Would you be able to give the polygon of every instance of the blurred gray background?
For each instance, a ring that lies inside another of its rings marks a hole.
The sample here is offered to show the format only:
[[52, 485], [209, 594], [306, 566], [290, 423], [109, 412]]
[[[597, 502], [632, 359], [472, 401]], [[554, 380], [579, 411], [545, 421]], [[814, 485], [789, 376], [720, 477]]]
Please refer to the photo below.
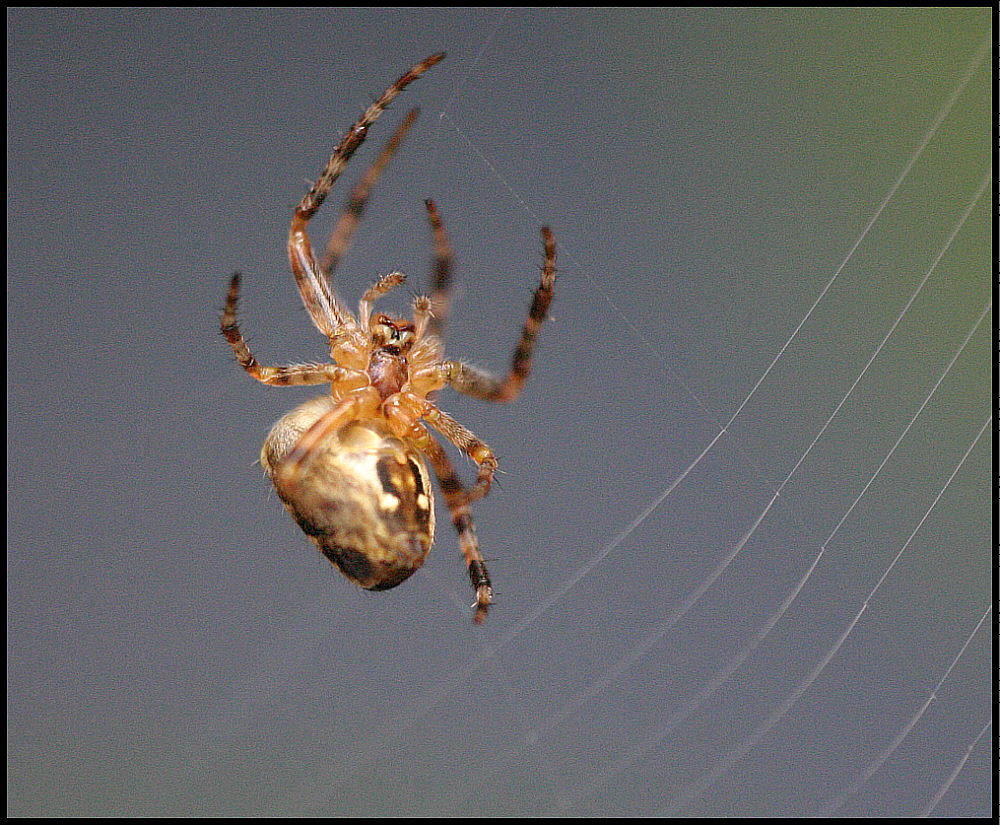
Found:
[[[993, 45], [992, 10], [13, 10], [7, 10], [8, 814], [690, 814], [694, 815], [992, 813], [992, 515]], [[386, 306], [402, 311], [427, 274], [431, 250], [422, 200], [436, 198], [456, 248], [458, 291], [448, 353], [504, 369], [542, 264], [538, 225], [551, 224], [559, 246], [559, 283], [530, 384], [516, 405], [498, 408], [444, 392], [440, 403], [497, 450], [503, 476], [474, 514], [496, 588], [496, 605], [483, 628], [470, 623], [472, 594], [446, 518], [426, 567], [397, 590], [373, 594], [354, 587], [317, 554], [280, 505], [255, 460], [270, 423], [314, 391], [262, 387], [240, 370], [217, 330], [229, 273], [244, 272], [243, 328], [264, 364], [323, 359], [326, 348], [302, 308], [284, 254], [293, 207], [359, 111], [412, 63], [441, 48], [449, 57], [408, 90], [374, 129], [312, 233], [322, 240], [348, 187], [411, 105], [422, 115], [379, 188], [337, 285], [351, 305], [377, 274], [401, 268], [411, 280]]]

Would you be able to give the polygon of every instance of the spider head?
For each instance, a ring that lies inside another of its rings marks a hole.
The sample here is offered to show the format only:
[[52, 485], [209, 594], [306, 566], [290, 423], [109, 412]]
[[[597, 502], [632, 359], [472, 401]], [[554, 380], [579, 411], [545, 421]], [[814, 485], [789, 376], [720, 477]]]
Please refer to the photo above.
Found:
[[415, 327], [412, 323], [383, 314], [378, 314], [373, 319], [370, 327], [373, 350], [380, 350], [394, 356], [404, 355], [409, 351], [416, 339]]

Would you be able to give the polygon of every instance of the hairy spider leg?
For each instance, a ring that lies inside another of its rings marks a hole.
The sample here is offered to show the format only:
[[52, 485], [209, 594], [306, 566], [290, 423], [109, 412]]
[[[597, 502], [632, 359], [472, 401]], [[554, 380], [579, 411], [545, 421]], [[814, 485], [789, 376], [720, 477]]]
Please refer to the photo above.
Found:
[[331, 280], [350, 244], [367, 205], [371, 191], [400, 145], [419, 114], [419, 109], [413, 107], [392, 135], [380, 154], [370, 165], [364, 174], [358, 181], [345, 202], [337, 222], [328, 240], [321, 266], [328, 279]]
[[332, 340], [354, 319], [333, 292], [323, 271], [316, 263], [307, 232], [307, 224], [322, 204], [351, 157], [366, 138], [368, 129], [402, 90], [443, 58], [445, 53], [436, 53], [423, 60], [399, 78], [368, 108], [348, 131], [334, 151], [319, 177], [297, 206], [289, 229], [288, 244], [289, 259], [305, 306], [316, 327]]
[[521, 337], [513, 352], [510, 370], [503, 378], [498, 378], [480, 368], [458, 361], [447, 361], [442, 363], [441, 368], [444, 380], [458, 391], [483, 400], [509, 402], [517, 398], [530, 374], [533, 351], [538, 334], [545, 320], [552, 300], [556, 273], [556, 253], [554, 237], [549, 227], [542, 227], [541, 232], [543, 240], [545, 260], [541, 280], [534, 294], [527, 318], [522, 329]]
[[446, 325], [450, 316], [452, 302], [451, 289], [454, 257], [450, 241], [435, 203], [428, 198], [425, 204], [431, 226], [434, 243], [434, 256], [432, 262], [432, 272], [430, 293], [432, 317], [429, 328], [430, 333], [443, 339]]
[[458, 535], [459, 544], [465, 560], [471, 584], [476, 593], [476, 611], [474, 620], [478, 625], [485, 619], [493, 594], [490, 578], [480, 549], [471, 512], [469, 497], [450, 460], [442, 447], [428, 432], [423, 449], [438, 479], [441, 490], [449, 509], [453, 525]]
[[239, 364], [253, 377], [262, 383], [273, 386], [315, 385], [329, 383], [345, 385], [353, 380], [353, 385], [362, 386], [369, 380], [364, 373], [333, 364], [313, 363], [279, 366], [262, 366], [250, 351], [240, 330], [236, 318], [241, 276], [237, 271], [231, 279], [221, 323], [222, 333], [233, 350]]

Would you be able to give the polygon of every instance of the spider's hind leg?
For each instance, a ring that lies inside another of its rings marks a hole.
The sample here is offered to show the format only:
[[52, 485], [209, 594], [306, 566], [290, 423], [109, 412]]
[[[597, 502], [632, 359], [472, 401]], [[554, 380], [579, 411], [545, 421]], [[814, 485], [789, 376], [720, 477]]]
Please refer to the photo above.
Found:
[[469, 496], [442, 446], [427, 432], [427, 441], [421, 446], [436, 474], [458, 536], [459, 545], [463, 554], [471, 584], [476, 594], [474, 622], [478, 624], [483, 623], [492, 600], [493, 591], [489, 576], [479, 545], [471, 512]]

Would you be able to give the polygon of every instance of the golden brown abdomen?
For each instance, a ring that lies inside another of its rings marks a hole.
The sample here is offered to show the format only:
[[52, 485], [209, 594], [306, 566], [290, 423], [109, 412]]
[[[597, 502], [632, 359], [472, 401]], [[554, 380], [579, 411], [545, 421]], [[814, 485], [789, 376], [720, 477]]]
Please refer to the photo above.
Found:
[[316, 447], [292, 488], [276, 479], [276, 467], [309, 427], [336, 404], [331, 396], [319, 396], [290, 412], [275, 424], [262, 447], [261, 462], [288, 511], [325, 556], [350, 579], [366, 589], [381, 590], [397, 586], [422, 565], [432, 544], [435, 526], [433, 492], [425, 464], [420, 454], [390, 433], [383, 419], [375, 418], [349, 423]]

